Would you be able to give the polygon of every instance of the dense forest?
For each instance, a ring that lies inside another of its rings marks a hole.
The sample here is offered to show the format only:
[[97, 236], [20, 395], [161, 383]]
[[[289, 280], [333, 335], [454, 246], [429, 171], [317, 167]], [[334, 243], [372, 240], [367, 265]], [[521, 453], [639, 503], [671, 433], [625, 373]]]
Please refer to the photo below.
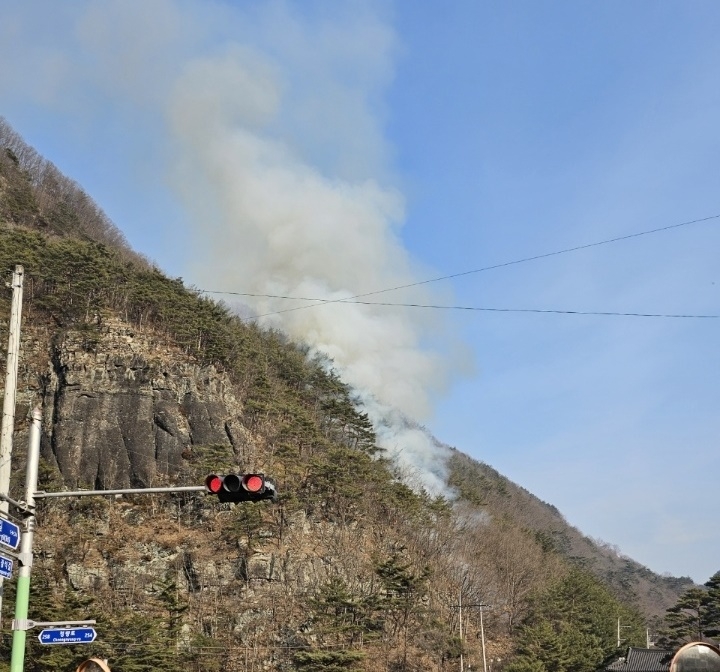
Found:
[[[670, 605], [666, 641], [671, 646], [698, 633], [715, 637], [719, 631], [718, 578], [701, 589], [686, 579], [662, 578], [588, 539], [566, 524], [558, 512], [486, 466], [452, 450], [448, 497], [434, 497], [410, 484], [376, 444], [373, 427], [351, 390], [323, 357], [310, 357], [306, 346], [242, 320], [178, 279], [169, 278], [129, 246], [118, 229], [80, 187], [32, 149], [0, 119], [0, 270], [7, 281], [16, 264], [24, 265], [23, 387], [18, 402], [13, 488], [19, 488], [23, 478], [23, 417], [35, 403], [48, 403], [49, 359], [73, 342], [88, 362], [103, 361], [118, 325], [139, 334], [169, 361], [182, 360], [226, 379], [239, 403], [238, 421], [247, 439], [242, 445], [192, 444], [182, 454], [181, 467], [159, 475], [159, 482], [198, 485], [209, 472], [226, 473], [250, 467], [274, 476], [279, 492], [278, 501], [233, 505], [199, 494], [43, 500], [39, 506], [30, 618], [44, 620], [97, 618], [99, 637], [92, 645], [48, 647], [29, 637], [26, 670], [68, 669], [92, 654], [108, 659], [113, 670], [367, 670], [445, 670], [486, 666], [511, 672], [581, 672], [599, 669], [628, 645], [645, 646], [648, 627], [664, 627], [656, 617]], [[44, 444], [40, 488], [58, 492], [71, 485], [53, 457], [53, 443]], [[14, 581], [7, 581], [0, 666], [8, 665]], [[3, 375], [10, 293], [0, 295], [0, 341]], [[139, 352], [140, 369], [151, 354]]]

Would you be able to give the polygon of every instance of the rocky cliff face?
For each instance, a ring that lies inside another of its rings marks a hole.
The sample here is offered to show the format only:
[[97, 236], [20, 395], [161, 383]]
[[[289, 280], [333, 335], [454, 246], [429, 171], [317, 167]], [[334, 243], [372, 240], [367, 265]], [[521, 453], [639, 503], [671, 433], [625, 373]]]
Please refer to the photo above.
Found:
[[[36, 327], [26, 328], [23, 333], [21, 359], [24, 363], [20, 372], [18, 426], [22, 423], [22, 413], [40, 400], [43, 407], [43, 432], [42, 457], [58, 467], [68, 485], [101, 489], [152, 486], [158, 477], [176, 474], [197, 445], [223, 446], [240, 461], [246, 459], [253, 439], [240, 422], [243, 407], [228, 377], [211, 366], [201, 367], [177, 348], [151, 333], [132, 328], [116, 319], [105, 321], [101, 329], [101, 340], [89, 348], [83, 332], [70, 332], [52, 342], [49, 335]], [[22, 443], [24, 436], [21, 432], [15, 443]]]

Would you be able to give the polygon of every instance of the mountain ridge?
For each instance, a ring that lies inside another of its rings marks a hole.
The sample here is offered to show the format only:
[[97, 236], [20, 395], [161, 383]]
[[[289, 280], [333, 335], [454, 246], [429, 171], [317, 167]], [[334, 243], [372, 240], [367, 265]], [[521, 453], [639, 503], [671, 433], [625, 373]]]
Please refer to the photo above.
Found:
[[[128, 247], [122, 235], [78, 185], [64, 177], [0, 121], [0, 266], [6, 274], [18, 263], [25, 264], [27, 285], [18, 402], [14, 488], [20, 487], [27, 432], [20, 419], [38, 402], [43, 406], [43, 488], [143, 486], [163, 483], [196, 484], [214, 470], [262, 470], [276, 477], [281, 495], [278, 506], [231, 507], [193, 496], [177, 496], [152, 504], [135, 499], [44, 503], [40, 518], [38, 584], [46, 589], [46, 603], [61, 606], [99, 598], [111, 606], [107, 618], [120, 625], [136, 610], [153, 617], [147, 629], [158, 637], [157, 620], [195, 663], [204, 643], [227, 648], [253, 645], [253, 660], [285, 666], [277, 669], [320, 669], [321, 651], [345, 651], [345, 668], [375, 669], [371, 660], [354, 655], [371, 649], [396, 670], [457, 657], [461, 646], [479, 656], [478, 642], [457, 642], [457, 593], [477, 602], [492, 598], [499, 608], [486, 618], [489, 649], [506, 659], [535, 599], [558, 577], [578, 566], [598, 577], [620, 602], [642, 610], [647, 624], [672, 605], [691, 579], [662, 577], [582, 535], [555, 509], [486, 465], [432, 438], [448, 455], [449, 486], [458, 494], [451, 501], [409, 488], [393, 462], [376, 446], [373, 428], [348, 387], [326, 362], [280, 334], [244, 324], [226, 309], [164, 274]], [[480, 634], [477, 614], [469, 615], [466, 636]], [[0, 323], [4, 327], [10, 299], [0, 298]], [[248, 608], [234, 614], [232, 596], [247, 600]], [[49, 652], [35, 651], [34, 665], [47, 664]], [[122, 646], [109, 652], [125, 661]], [[157, 667], [171, 664], [157, 652]], [[65, 536], [47, 534], [48, 524]], [[645, 641], [639, 625], [632, 636]], [[614, 641], [614, 622], [605, 636]]]

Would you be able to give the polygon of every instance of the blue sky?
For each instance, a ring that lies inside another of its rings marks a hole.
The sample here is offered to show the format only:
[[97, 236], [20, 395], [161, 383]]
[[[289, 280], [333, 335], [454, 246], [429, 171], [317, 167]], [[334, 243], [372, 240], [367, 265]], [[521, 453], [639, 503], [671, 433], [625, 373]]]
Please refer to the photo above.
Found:
[[[407, 2], [209, 2], [168, 0], [55, 3], [0, 1], [0, 113], [36, 149], [84, 187], [138, 249], [168, 273], [203, 289], [335, 299], [472, 270], [720, 214], [718, 193], [720, 85], [720, 7], [714, 2]], [[705, 580], [720, 568], [715, 479], [720, 451], [718, 320], [440, 310], [338, 303], [260, 318], [329, 353], [384, 424], [392, 407], [418, 418], [442, 440], [483, 461], [561, 510], [570, 523], [655, 570]], [[712, 219], [663, 232], [379, 295], [365, 300], [488, 308], [720, 315], [720, 220]], [[429, 454], [418, 435], [386, 435], [409, 467], [442, 476], [442, 455]], [[238, 308], [249, 316], [312, 303], [245, 296]]]

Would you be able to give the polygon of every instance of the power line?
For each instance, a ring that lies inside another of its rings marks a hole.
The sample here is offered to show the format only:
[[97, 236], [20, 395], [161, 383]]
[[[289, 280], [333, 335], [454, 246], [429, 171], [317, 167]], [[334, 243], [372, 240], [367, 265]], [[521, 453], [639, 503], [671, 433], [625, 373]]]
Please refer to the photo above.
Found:
[[[687, 221], [572, 247], [461, 272], [397, 286], [354, 295], [349, 297], [336, 299], [325, 299], [215, 290], [199, 290], [201, 293], [311, 301], [316, 302], [310, 305], [299, 306], [258, 315], [253, 319], [305, 309], [332, 303], [365, 303], [353, 300], [366, 297], [479, 273], [591, 248], [667, 231], [694, 224], [720, 219], [720, 214]], [[611, 315], [626, 315], [642, 317], [672, 317], [713, 318], [718, 316], [712, 315], [672, 315], [629, 313], [569, 311], [517, 309], [501, 309], [431, 306], [423, 306], [412, 304], [374, 304], [368, 303], [365, 305], [392, 305], [412, 307], [439, 308], [461, 310], [480, 310], [496, 312], [540, 312], [570, 314]]]
[[[340, 303], [377, 306], [418, 308], [428, 309], [512, 313], [527, 313], [602, 316], [619, 316], [653, 318], [709, 319], [720, 318], [720, 315], [708, 314], [643, 313], [639, 312], [599, 311], [564, 310], [554, 309], [508, 308], [483, 307], [427, 304], [382, 302], [362, 301], [350, 299], [339, 299], [322, 303]], [[254, 296], [272, 298], [319, 301], [319, 299], [311, 299], [304, 297], [294, 297], [278, 295], [254, 294], [241, 294], [247, 296]], [[230, 294], [240, 294], [232, 292], [226, 292]], [[277, 313], [267, 313], [271, 315]]]
[[561, 310], [551, 309], [527, 309], [453, 306], [449, 306], [425, 304], [370, 302], [350, 300], [340, 300], [340, 302], [367, 305], [422, 308], [433, 309], [512, 313], [539, 313], [558, 314], [604, 316], [624, 316], [631, 317], [664, 318], [707, 319], [720, 318], [720, 315], [704, 314], [677, 314], [655, 313], [600, 311]]

